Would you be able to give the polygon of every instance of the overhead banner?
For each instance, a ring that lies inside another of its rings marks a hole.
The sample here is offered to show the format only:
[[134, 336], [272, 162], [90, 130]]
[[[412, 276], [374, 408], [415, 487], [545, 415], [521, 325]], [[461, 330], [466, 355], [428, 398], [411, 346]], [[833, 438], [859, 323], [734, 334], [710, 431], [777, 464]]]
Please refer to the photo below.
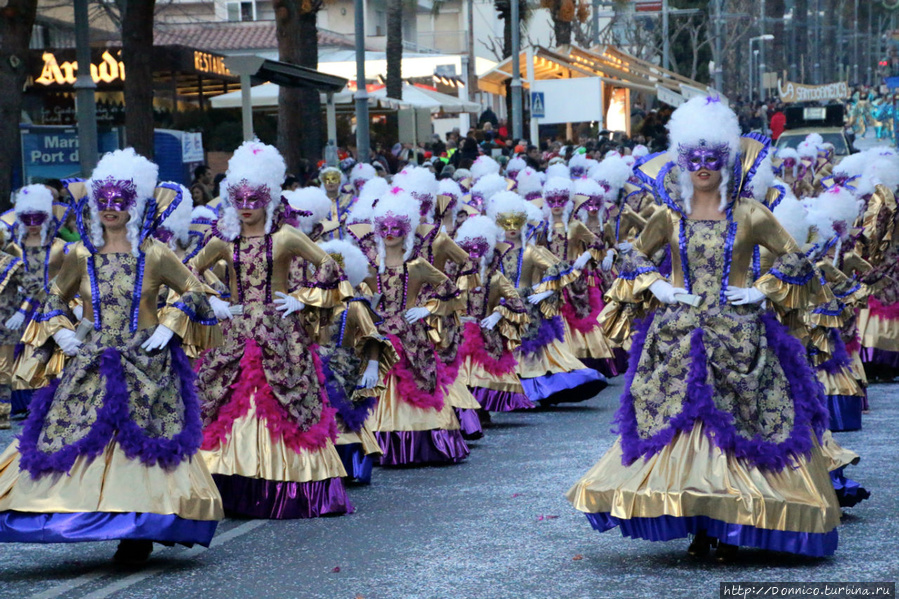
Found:
[[850, 94], [849, 87], [847, 82], [838, 82], [821, 85], [806, 85], [788, 81], [784, 82], [778, 79], [778, 88], [780, 100], [785, 103], [834, 100], [848, 98]]
[[673, 107], [677, 107], [686, 102], [686, 98], [682, 95], [676, 92], [657, 84], [656, 87], [656, 93], [658, 100]]

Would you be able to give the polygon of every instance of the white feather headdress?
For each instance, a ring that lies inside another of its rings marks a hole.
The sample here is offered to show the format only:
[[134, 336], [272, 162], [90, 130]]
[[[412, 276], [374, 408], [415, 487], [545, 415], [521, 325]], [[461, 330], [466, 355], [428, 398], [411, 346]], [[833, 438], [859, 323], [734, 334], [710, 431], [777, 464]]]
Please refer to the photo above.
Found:
[[245, 142], [235, 151], [228, 163], [228, 170], [220, 186], [224, 209], [218, 225], [218, 230], [226, 239], [233, 240], [240, 234], [241, 226], [237, 212], [232, 202], [229, 191], [232, 186], [246, 185], [250, 187], [265, 190], [271, 197], [266, 207], [265, 233], [271, 233], [274, 212], [280, 203], [281, 186], [286, 176], [286, 165], [282, 156], [275, 147], [254, 140]]
[[344, 240], [336, 239], [334, 240], [319, 242], [319, 244], [325, 252], [331, 255], [341, 255], [343, 264], [342, 268], [351, 286], [355, 289], [366, 279], [369, 273], [369, 263], [363, 252], [351, 242]]
[[14, 210], [17, 222], [16, 233], [20, 244], [26, 232], [25, 226], [20, 217], [24, 214], [33, 213], [44, 213], [47, 217], [41, 227], [41, 245], [47, 245], [49, 229], [53, 223], [53, 193], [43, 184], [31, 184], [19, 189], [14, 196]]
[[299, 228], [307, 235], [312, 233], [315, 226], [330, 217], [332, 203], [325, 191], [317, 187], [307, 187], [295, 190], [282, 192], [282, 196], [294, 210], [301, 210], [312, 214], [306, 215], [302, 214], [297, 217]]

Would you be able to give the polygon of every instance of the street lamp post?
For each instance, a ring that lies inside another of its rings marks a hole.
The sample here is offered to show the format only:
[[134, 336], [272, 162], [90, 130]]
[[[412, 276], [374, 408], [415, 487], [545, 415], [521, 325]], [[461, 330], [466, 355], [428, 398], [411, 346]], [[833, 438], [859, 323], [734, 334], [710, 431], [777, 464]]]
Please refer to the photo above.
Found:
[[355, 112], [356, 116], [356, 134], [357, 162], [369, 163], [371, 151], [370, 136], [370, 127], [365, 69], [365, 8], [363, 0], [355, 0], [355, 18], [354, 22], [355, 34], [356, 74]]
[[88, 177], [98, 162], [98, 136], [95, 97], [96, 85], [92, 79], [90, 65], [91, 52], [89, 39], [88, 0], [75, 0], [74, 5], [76, 44], [76, 56], [78, 67], [78, 73], [74, 87], [76, 91], [76, 107], [78, 127], [79, 151], [79, 158], [82, 175]]
[[[523, 137], [522, 90], [520, 71], [520, 7], [519, 0], [511, 0], [512, 54], [512, 78], [511, 82], [512, 110], [512, 126], [513, 138], [517, 140]], [[538, 144], [538, 140], [531, 140], [531, 143]]]
[[[757, 50], [754, 52], [759, 53], [759, 79], [758, 88], [760, 101], [764, 101], [765, 90], [764, 85], [764, 76], [763, 76], [765, 68], [763, 55]], [[750, 38], [748, 43], [750, 60], [753, 55], [753, 51], [752, 46], [754, 41], [761, 41], [761, 42], [773, 40], [775, 38], [771, 33]]]

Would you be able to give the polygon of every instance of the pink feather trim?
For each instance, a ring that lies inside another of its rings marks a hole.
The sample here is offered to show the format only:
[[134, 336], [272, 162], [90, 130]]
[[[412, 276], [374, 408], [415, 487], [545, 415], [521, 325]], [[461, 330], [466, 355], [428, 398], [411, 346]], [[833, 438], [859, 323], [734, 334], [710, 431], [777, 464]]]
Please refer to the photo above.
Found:
[[262, 362], [262, 352], [254, 339], [248, 339], [240, 364], [241, 372], [236, 383], [231, 386], [233, 393], [231, 401], [220, 409], [218, 416], [205, 430], [202, 450], [213, 450], [228, 440], [233, 428], [234, 422], [249, 413], [251, 397], [255, 402], [257, 417], [263, 420], [273, 439], [282, 441], [292, 450], [299, 454], [303, 451], [316, 451], [326, 446], [328, 440], [335, 441], [337, 437], [337, 428], [335, 418], [337, 410], [329, 406], [324, 391], [324, 376], [320, 359], [310, 347], [319, 383], [319, 391], [323, 404], [320, 421], [302, 432], [275, 396], [266, 378]]
[[847, 353], [851, 356], [861, 351], [861, 345], [859, 337], [856, 335], [854, 338], [845, 344], [846, 349]]
[[449, 376], [448, 369], [439, 359], [435, 350], [432, 358], [436, 364], [437, 383], [432, 394], [419, 388], [411, 371], [411, 366], [403, 349], [402, 343], [396, 335], [387, 335], [399, 357], [387, 375], [396, 379], [399, 399], [415, 407], [422, 409], [432, 409], [440, 412], [444, 407], [444, 400], [448, 387], [454, 383], [454, 378]]
[[598, 318], [604, 307], [601, 291], [595, 287], [588, 287], [588, 297], [591, 309], [588, 315], [579, 319], [570, 301], [566, 290], [566, 301], [562, 303], [561, 312], [566, 321], [572, 329], [584, 334], [590, 333], [600, 326]]
[[480, 326], [474, 322], [465, 322], [463, 342], [458, 354], [463, 358], [470, 358], [473, 362], [482, 366], [489, 374], [499, 377], [516, 371], [518, 363], [512, 351], [504, 350], [500, 359], [495, 361], [486, 350]]
[[868, 305], [871, 315], [886, 320], [899, 320], [899, 302], [887, 305], [873, 297], [869, 297]]

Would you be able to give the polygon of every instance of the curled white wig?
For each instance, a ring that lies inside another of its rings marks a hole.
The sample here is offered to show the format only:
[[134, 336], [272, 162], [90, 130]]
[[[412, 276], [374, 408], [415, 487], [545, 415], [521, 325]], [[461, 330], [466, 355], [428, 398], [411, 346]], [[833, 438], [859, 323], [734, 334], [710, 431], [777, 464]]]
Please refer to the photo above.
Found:
[[275, 147], [254, 140], [245, 142], [235, 151], [228, 163], [228, 170], [220, 186], [224, 209], [218, 225], [219, 232], [227, 239], [232, 240], [239, 236], [241, 229], [241, 224], [231, 197], [231, 188], [244, 185], [267, 192], [270, 198], [266, 208], [265, 233], [271, 233], [274, 212], [280, 203], [281, 186], [286, 176], [286, 165], [282, 156]]
[[632, 156], [636, 159], [641, 158], [649, 154], [649, 149], [645, 145], [639, 144], [632, 149]]
[[496, 194], [507, 190], [508, 184], [507, 180], [498, 174], [493, 173], [483, 176], [475, 183], [471, 189], [471, 196], [480, 197], [485, 205], [489, 202], [492, 197]]
[[363, 187], [357, 200], [350, 209], [347, 219], [347, 224], [362, 223], [370, 223], [371, 221], [374, 208], [380, 198], [388, 193], [390, 186], [386, 179], [377, 177], [366, 182]]
[[850, 177], [862, 175], [868, 162], [872, 161], [872, 156], [867, 152], [858, 152], [847, 156], [832, 168], [832, 174], [838, 176]]
[[836, 235], [838, 239], [836, 250], [836, 256], [840, 254], [842, 242], [850, 236], [852, 228], [859, 216], [864, 205], [863, 200], [858, 200], [852, 192], [845, 188], [835, 186], [815, 198], [810, 198], [802, 202], [808, 211], [808, 222], [818, 231], [819, 237], [816, 245], [823, 247], [829, 239]]
[[104, 230], [100, 221], [96, 193], [94, 186], [112, 182], [134, 188], [136, 202], [128, 210], [130, 218], [127, 224], [127, 239], [131, 243], [133, 256], [140, 256], [140, 236], [144, 221], [147, 202], [153, 195], [158, 176], [158, 166], [146, 158], [137, 154], [132, 147], [105, 154], [97, 164], [86, 187], [89, 191], [89, 208], [91, 220], [90, 236], [92, 245], [99, 250], [105, 243]]
[[31, 184], [19, 189], [14, 196], [14, 210], [16, 217], [16, 234], [17, 240], [20, 244], [25, 236], [26, 228], [20, 217], [24, 214], [33, 213], [42, 213], [47, 216], [41, 227], [41, 245], [47, 245], [49, 231], [54, 221], [53, 212], [53, 194], [47, 187], [41, 184]]
[[383, 238], [378, 235], [375, 223], [380, 219], [390, 216], [407, 219], [410, 224], [410, 230], [404, 239], [404, 261], [408, 261], [412, 255], [416, 238], [415, 231], [420, 219], [419, 204], [411, 195], [398, 187], [394, 187], [385, 195], [380, 198], [373, 210], [372, 217], [372, 222], [375, 227], [375, 238], [379, 261], [378, 269], [382, 274], [385, 270], [386, 250]]
[[211, 221], [216, 221], [218, 217], [217, 213], [213, 210], [206, 206], [195, 206], [192, 211], [192, 220], [196, 220], [201, 219]]
[[342, 259], [337, 261], [342, 263], [342, 268], [350, 284], [355, 289], [366, 279], [369, 273], [369, 263], [363, 252], [357, 246], [350, 242], [345, 240], [336, 239], [334, 240], [319, 242], [319, 244], [324, 251], [332, 256], [339, 255]]
[[170, 181], [169, 185], [177, 185], [181, 193], [181, 200], [175, 208], [159, 225], [172, 232], [173, 236], [168, 245], [174, 250], [179, 242], [183, 245], [188, 244], [190, 228], [193, 217], [193, 199], [189, 189], [182, 185]]
[[[776, 157], [782, 161], [789, 159], [793, 159], [795, 163], [791, 171], [792, 176], [794, 179], [798, 177], [798, 171], [800, 160], [800, 156], [796, 149], [787, 147], [777, 150]], [[783, 168], [786, 168], [781, 164], [781, 174]]]
[[531, 167], [526, 167], [517, 174], [517, 192], [523, 197], [530, 199], [542, 195], [543, 184], [539, 173]]
[[544, 202], [542, 210], [544, 221], [549, 225], [548, 230], [548, 240], [552, 242], [553, 234], [553, 216], [549, 205], [546, 199], [554, 196], [566, 198], [562, 220], [567, 235], [569, 221], [573, 207], [573, 202], [571, 196], [572, 183], [570, 179], [558, 177], [550, 177], [544, 186]]
[[416, 167], [405, 170], [393, 178], [393, 184], [401, 188], [407, 192], [421, 204], [429, 201], [430, 206], [429, 211], [425, 216], [426, 222], [433, 222], [434, 214], [434, 209], [436, 205], [436, 198], [439, 188], [439, 184], [434, 175], [429, 169], [421, 167]]
[[525, 160], [519, 156], [513, 156], [508, 162], [505, 168], [505, 172], [507, 176], [511, 176], [513, 177], [519, 173], [528, 166]]
[[349, 177], [349, 182], [355, 186], [358, 182], [367, 181], [377, 176], [376, 170], [371, 164], [365, 163], [358, 163], [352, 167]]
[[799, 156], [802, 158], [813, 160], [817, 159], [818, 153], [818, 146], [807, 139], [798, 144], [796, 150]]
[[568, 165], [569, 169], [569, 174], [572, 179], [584, 177], [590, 167], [590, 160], [585, 153], [576, 153], [571, 158]]
[[492, 260], [495, 248], [497, 242], [503, 238], [503, 233], [492, 219], [486, 216], [480, 215], [467, 219], [458, 229], [455, 236], [455, 240], [459, 245], [463, 245], [466, 240], [472, 240], [479, 237], [484, 239], [488, 244], [488, 250], [480, 260], [479, 268], [480, 280], [482, 285], [487, 284], [486, 275], [486, 269]]
[[801, 248], [807, 243], [811, 226], [808, 220], [808, 212], [805, 206], [797, 199], [788, 186], [785, 186], [785, 194], [781, 201], [772, 212], [783, 228], [787, 230]]
[[678, 159], [682, 153], [697, 147], [724, 148], [728, 151], [726, 165], [721, 172], [721, 182], [719, 188], [721, 200], [719, 207], [723, 211], [730, 202], [730, 188], [733, 166], [740, 148], [741, 130], [736, 114], [718, 98], [698, 96], [691, 99], [677, 108], [672, 114], [667, 126], [669, 134], [669, 158], [680, 165], [678, 179], [685, 210], [688, 215], [692, 210], [693, 187], [689, 172]]
[[864, 170], [857, 186], [857, 194], [861, 197], [873, 193], [876, 185], [881, 184], [888, 188], [891, 192], [896, 192], [899, 181], [899, 159], [887, 156], [876, 156], [873, 160], [869, 160], [866, 164]]
[[549, 165], [546, 170], [546, 176], [547, 180], [557, 177], [569, 179], [570, 177], [570, 171], [568, 166], [562, 161]]
[[623, 157], [619, 155], [615, 155], [606, 158], [589, 171], [588, 176], [602, 186], [608, 188], [605, 194], [606, 201], [613, 202], [617, 201], [620, 191], [633, 174], [632, 168]]
[[482, 155], [477, 158], [473, 163], [470, 170], [470, 175], [475, 182], [476, 182], [486, 175], [493, 174], [498, 175], [500, 171], [500, 164], [490, 156]]
[[814, 132], [808, 134], [804, 140], [812, 145], [817, 148], [821, 148], [824, 143], [823, 137], [818, 133]]
[[307, 235], [311, 234], [315, 226], [328, 218], [331, 212], [331, 200], [323, 189], [315, 187], [309, 187], [283, 192], [283, 196], [294, 210], [301, 210], [311, 214], [307, 215], [302, 214], [297, 217], [299, 228]]
[[468, 169], [457, 169], [453, 172], [452, 179], [458, 182], [468, 178], [472, 177], [471, 171]]

